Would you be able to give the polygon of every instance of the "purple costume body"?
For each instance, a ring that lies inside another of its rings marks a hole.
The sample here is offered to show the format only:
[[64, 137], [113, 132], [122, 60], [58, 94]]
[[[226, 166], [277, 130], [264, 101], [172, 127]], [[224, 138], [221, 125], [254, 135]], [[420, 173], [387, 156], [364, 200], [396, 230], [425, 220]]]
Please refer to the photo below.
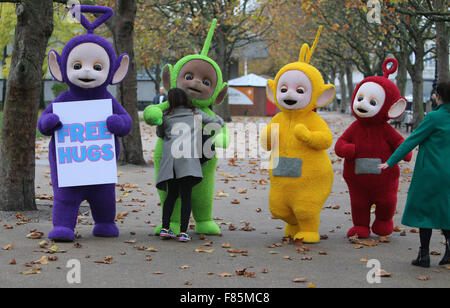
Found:
[[[52, 136], [49, 147], [49, 157], [54, 194], [53, 217], [54, 228], [50, 233], [48, 237], [53, 240], [60, 241], [75, 241], [75, 231], [80, 204], [85, 200], [89, 202], [95, 224], [93, 235], [101, 237], [117, 237], [120, 233], [115, 223], [116, 207], [115, 184], [61, 188], [59, 186], [57, 174], [56, 155], [54, 133], [63, 127], [58, 115], [53, 113], [53, 104], [65, 102], [106, 99], [111, 99], [113, 104], [113, 115], [107, 118], [107, 129], [117, 137], [124, 137], [130, 133], [132, 125], [132, 119], [126, 111], [114, 97], [107, 90], [108, 85], [120, 83], [125, 76], [128, 69], [128, 55], [121, 55], [118, 59], [112, 45], [105, 39], [93, 34], [94, 30], [109, 19], [114, 14], [113, 10], [107, 7], [87, 6], [82, 5], [72, 8], [74, 16], [77, 9], [81, 12], [104, 14], [91, 24], [83, 15], [79, 15], [83, 26], [88, 30], [88, 34], [83, 35], [73, 38], [65, 47], [61, 56], [52, 50], [50, 55], [54, 57], [53, 62], [49, 59], [50, 70], [54, 78], [59, 81], [64, 82], [69, 85], [69, 91], [62, 93], [42, 114], [38, 123], [38, 128], [41, 133], [47, 136]], [[103, 48], [109, 56], [110, 70], [106, 81], [100, 86], [93, 88], [77, 86], [69, 80], [67, 72], [68, 58], [74, 48], [86, 43], [95, 44]], [[120, 148], [118, 139], [116, 137], [116, 158], [119, 154]], [[119, 70], [121, 77], [117, 77]]]

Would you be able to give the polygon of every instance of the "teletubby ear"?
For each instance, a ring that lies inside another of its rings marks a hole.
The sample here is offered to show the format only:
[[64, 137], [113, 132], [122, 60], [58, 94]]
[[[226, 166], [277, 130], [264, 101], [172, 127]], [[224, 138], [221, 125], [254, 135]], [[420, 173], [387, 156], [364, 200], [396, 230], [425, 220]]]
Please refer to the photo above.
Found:
[[61, 69], [59, 63], [59, 58], [60, 58], [58, 54], [55, 50], [51, 50], [48, 57], [48, 64], [51, 75], [55, 78], [54, 79], [60, 82], [63, 82], [63, 79]]
[[124, 54], [125, 55], [121, 55], [119, 59], [120, 63], [120, 64], [114, 75], [114, 77], [111, 83], [114, 85], [119, 83], [123, 81], [125, 78], [128, 72], [130, 63], [130, 59], [128, 55]]
[[394, 119], [400, 117], [405, 111], [407, 107], [407, 101], [406, 99], [402, 97], [397, 102], [392, 105], [388, 113], [389, 118]]
[[275, 103], [275, 96], [273, 90], [274, 80], [268, 80], [268, 83], [266, 89], [267, 98], [273, 103]]
[[171, 88], [171, 81], [172, 65], [168, 64], [163, 69], [162, 75], [162, 79], [164, 87], [166, 90], [170, 90]]
[[319, 108], [324, 107], [331, 103], [335, 96], [335, 89], [334, 85], [326, 85], [322, 93], [318, 99], [317, 100], [316, 107]]
[[226, 96], [228, 93], [228, 87], [226, 83], [225, 84], [223, 88], [219, 94], [218, 95], [215, 101], [216, 106], [217, 105], [221, 104], [224, 100]]

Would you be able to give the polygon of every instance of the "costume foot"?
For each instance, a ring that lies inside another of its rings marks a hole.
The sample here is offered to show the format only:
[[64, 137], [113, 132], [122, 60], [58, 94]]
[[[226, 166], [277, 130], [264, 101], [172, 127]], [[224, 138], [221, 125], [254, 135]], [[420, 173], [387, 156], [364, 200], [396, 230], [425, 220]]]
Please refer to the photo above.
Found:
[[196, 222], [195, 231], [197, 234], [214, 235], [219, 235], [222, 233], [220, 229], [217, 224], [213, 221], [207, 221], [203, 222]]
[[354, 237], [352, 236], [358, 235], [359, 238], [369, 238], [370, 236], [370, 228], [368, 227], [355, 226], [349, 230], [347, 234], [347, 237]]
[[75, 239], [75, 235], [74, 230], [64, 227], [56, 227], [49, 233], [48, 238], [56, 242], [73, 242]]
[[446, 246], [446, 252], [443, 258], [439, 264], [439, 265], [443, 266], [441, 265], [449, 265], [450, 263], [450, 241], [447, 241]]
[[286, 224], [285, 233], [286, 236], [289, 237], [293, 238], [296, 234], [300, 232], [300, 230], [299, 225], [294, 225]]
[[388, 236], [392, 234], [394, 230], [394, 224], [392, 220], [387, 221], [383, 221], [376, 219], [372, 227], [372, 232], [379, 236]]
[[299, 232], [294, 236], [294, 240], [304, 239], [302, 240], [304, 241], [302, 242], [312, 244], [321, 242], [320, 241], [320, 237], [319, 233], [311, 232]]
[[430, 266], [430, 257], [429, 253], [421, 249], [420, 251], [417, 259], [412, 261], [412, 265], [425, 268], [429, 268]]
[[[178, 223], [170, 223], [170, 231], [171, 229], [173, 233], [177, 235], [180, 234], [180, 224]], [[161, 232], [162, 226], [162, 224], [157, 227], [156, 227], [154, 231], [154, 235], [159, 236]]]
[[120, 233], [118, 228], [117, 227], [114, 223], [97, 223], [94, 228], [93, 233], [94, 236], [99, 237], [118, 237]]

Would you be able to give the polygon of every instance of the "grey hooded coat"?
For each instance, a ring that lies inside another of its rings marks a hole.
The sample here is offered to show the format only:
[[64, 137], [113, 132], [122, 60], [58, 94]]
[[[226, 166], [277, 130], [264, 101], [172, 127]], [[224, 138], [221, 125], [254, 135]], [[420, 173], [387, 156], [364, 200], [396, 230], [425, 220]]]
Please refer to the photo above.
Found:
[[163, 124], [157, 128], [157, 135], [164, 140], [163, 152], [156, 187], [161, 190], [167, 190], [167, 181], [180, 178], [191, 177], [195, 184], [200, 183], [203, 179], [201, 162], [203, 142], [202, 140], [203, 130], [203, 124], [217, 124], [217, 131], [225, 124], [222, 118], [218, 117], [214, 118], [197, 109], [193, 110], [185, 107], [179, 107], [169, 114], [164, 115], [163, 120]]

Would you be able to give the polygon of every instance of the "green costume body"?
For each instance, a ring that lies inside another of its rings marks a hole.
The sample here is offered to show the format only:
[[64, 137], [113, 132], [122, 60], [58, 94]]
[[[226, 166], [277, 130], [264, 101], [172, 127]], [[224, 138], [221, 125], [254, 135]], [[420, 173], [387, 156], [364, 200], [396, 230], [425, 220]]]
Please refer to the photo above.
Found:
[[443, 104], [437, 110], [430, 113], [426, 116], [424, 120], [414, 133], [404, 142], [387, 162], [390, 167], [394, 166], [416, 147], [420, 145], [414, 173], [402, 222], [405, 225], [417, 228], [450, 230], [450, 104]]
[[[213, 158], [202, 166], [203, 176], [203, 181], [194, 187], [192, 194], [192, 211], [196, 224], [195, 229], [196, 233], [201, 234], [217, 235], [222, 233], [220, 229], [213, 219], [212, 213], [214, 196], [216, 167], [218, 162], [218, 158]], [[211, 64], [216, 71], [218, 80], [215, 91], [211, 98], [202, 101], [196, 100], [192, 100], [194, 106], [211, 116], [216, 118], [216, 115], [210, 108], [215, 102], [221, 91], [227, 87], [227, 84], [223, 82], [223, 78], [221, 70], [217, 63], [207, 56], [211, 43], [217, 21], [214, 20], [201, 55], [192, 55], [182, 58], [175, 66], [167, 65], [170, 71], [171, 81], [171, 88], [176, 88], [178, 76], [184, 65], [193, 60], [201, 60]], [[148, 125], [162, 125], [163, 112], [169, 107], [169, 103], [166, 102], [159, 105], [148, 106], [144, 112], [144, 119]], [[178, 199], [176, 204], [174, 212], [171, 218], [171, 229], [174, 233], [180, 234], [181, 199]], [[214, 132], [215, 138], [214, 145], [219, 148], [228, 148], [230, 137], [227, 129], [225, 126], [220, 133]], [[155, 174], [155, 178], [158, 179], [159, 170], [163, 152], [163, 146], [164, 140], [159, 138], [154, 152]], [[162, 206], [167, 198], [167, 192], [158, 190]], [[161, 232], [161, 225], [155, 229], [156, 236]]]

